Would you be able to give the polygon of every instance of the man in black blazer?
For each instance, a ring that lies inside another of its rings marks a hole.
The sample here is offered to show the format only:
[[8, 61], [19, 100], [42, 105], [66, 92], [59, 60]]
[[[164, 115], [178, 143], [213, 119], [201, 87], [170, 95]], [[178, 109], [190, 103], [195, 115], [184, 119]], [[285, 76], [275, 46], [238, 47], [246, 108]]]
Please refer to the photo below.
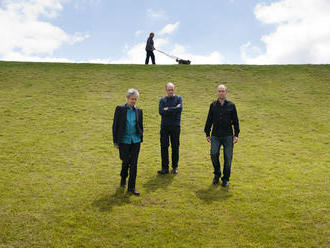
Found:
[[125, 188], [126, 184], [126, 179], [128, 176], [129, 171], [128, 192], [138, 196], [139, 194], [135, 187], [137, 170], [137, 165], [138, 157], [140, 149], [140, 143], [143, 142], [143, 114], [142, 110], [135, 106], [137, 100], [139, 95], [138, 91], [134, 89], [129, 89], [126, 96], [127, 100], [127, 104], [117, 106], [114, 115], [112, 130], [113, 132], [113, 142], [115, 147], [119, 149], [119, 154], [122, 161], [121, 180], [120, 186]]

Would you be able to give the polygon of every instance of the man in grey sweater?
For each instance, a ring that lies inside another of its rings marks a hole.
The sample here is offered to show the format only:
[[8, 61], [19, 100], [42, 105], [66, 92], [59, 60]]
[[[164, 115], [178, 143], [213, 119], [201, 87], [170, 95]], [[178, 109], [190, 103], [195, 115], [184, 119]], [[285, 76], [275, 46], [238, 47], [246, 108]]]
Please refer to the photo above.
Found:
[[153, 51], [155, 50], [154, 45], [153, 36], [154, 38], [154, 34], [155, 33], [151, 32], [147, 41], [146, 48], [145, 48], [147, 55], [146, 53], [146, 57], [145, 64], [148, 64], [149, 63], [149, 59], [151, 56], [152, 64], [155, 64], [155, 57]]

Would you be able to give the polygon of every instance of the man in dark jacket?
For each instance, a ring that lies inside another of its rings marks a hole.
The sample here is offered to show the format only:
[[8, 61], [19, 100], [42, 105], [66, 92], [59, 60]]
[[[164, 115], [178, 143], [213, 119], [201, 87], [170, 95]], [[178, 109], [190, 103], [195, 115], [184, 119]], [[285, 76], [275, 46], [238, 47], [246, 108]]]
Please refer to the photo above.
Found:
[[114, 115], [112, 130], [113, 132], [113, 142], [115, 147], [119, 149], [119, 154], [122, 161], [121, 180], [120, 186], [125, 188], [126, 184], [126, 179], [128, 176], [128, 172], [129, 170], [128, 192], [129, 192], [135, 195], [139, 195], [139, 193], [135, 188], [137, 169], [137, 165], [138, 157], [140, 149], [140, 143], [143, 142], [143, 115], [142, 110], [135, 106], [135, 104], [139, 95], [138, 91], [134, 89], [129, 89], [126, 96], [128, 102], [124, 105], [117, 106]]
[[153, 51], [155, 50], [154, 45], [153, 36], [154, 38], [154, 33], [150, 33], [149, 38], [148, 38], [145, 50], [146, 50], [146, 57], [145, 64], [148, 64], [149, 62], [149, 57], [151, 57], [152, 63], [153, 64], [155, 64], [155, 57]]
[[[239, 122], [236, 107], [234, 103], [226, 99], [227, 91], [227, 87], [224, 85], [219, 85], [217, 88], [218, 100], [214, 101], [210, 106], [208, 115], [204, 130], [206, 134], [206, 138], [208, 142], [211, 142], [211, 158], [214, 168], [214, 175], [213, 184], [218, 184], [221, 173], [219, 157], [220, 155], [220, 148], [223, 144], [224, 164], [222, 182], [222, 186], [227, 187], [229, 184], [229, 179], [231, 171], [231, 165], [233, 153], [233, 145], [238, 142], [238, 136], [240, 131], [239, 126]], [[213, 125], [212, 135], [210, 138], [210, 132]], [[234, 126], [234, 136], [233, 131], [232, 126]]]
[[160, 133], [161, 151], [162, 165], [162, 169], [157, 172], [160, 174], [169, 174], [169, 158], [168, 154], [169, 140], [171, 141], [172, 151], [172, 173], [177, 175], [178, 171], [179, 151], [180, 128], [181, 116], [183, 105], [182, 97], [174, 94], [175, 88], [174, 84], [169, 82], [166, 87], [167, 96], [160, 99], [159, 104], [159, 113], [161, 116], [161, 129]]

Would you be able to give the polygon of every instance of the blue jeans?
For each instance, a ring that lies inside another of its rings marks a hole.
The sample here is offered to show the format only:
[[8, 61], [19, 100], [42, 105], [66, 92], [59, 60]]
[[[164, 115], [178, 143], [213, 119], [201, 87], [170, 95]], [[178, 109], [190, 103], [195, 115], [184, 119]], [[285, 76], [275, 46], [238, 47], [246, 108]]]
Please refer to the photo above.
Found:
[[233, 154], [233, 136], [229, 136], [221, 137], [211, 136], [211, 153], [210, 151], [211, 158], [214, 168], [214, 172], [215, 176], [220, 177], [221, 175], [220, 160], [219, 162], [220, 150], [222, 144], [223, 146], [224, 166], [223, 170], [223, 174], [222, 181], [229, 181], [229, 179], [231, 171], [231, 165]]

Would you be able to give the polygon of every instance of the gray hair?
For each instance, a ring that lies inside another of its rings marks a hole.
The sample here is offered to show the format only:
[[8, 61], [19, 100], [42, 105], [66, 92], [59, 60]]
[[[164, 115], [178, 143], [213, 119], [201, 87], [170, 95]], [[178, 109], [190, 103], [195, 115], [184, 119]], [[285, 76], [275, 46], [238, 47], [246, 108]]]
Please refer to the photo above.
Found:
[[217, 89], [222, 88], [224, 88], [227, 93], [227, 87], [223, 84], [219, 84], [221, 85], [218, 85]]
[[139, 97], [139, 93], [138, 90], [132, 88], [128, 90], [126, 96], [127, 100], [128, 99], [132, 96], [134, 96]]
[[165, 85], [165, 89], [167, 89], [168, 86], [173, 86], [175, 89], [175, 85], [171, 82], [169, 82]]

